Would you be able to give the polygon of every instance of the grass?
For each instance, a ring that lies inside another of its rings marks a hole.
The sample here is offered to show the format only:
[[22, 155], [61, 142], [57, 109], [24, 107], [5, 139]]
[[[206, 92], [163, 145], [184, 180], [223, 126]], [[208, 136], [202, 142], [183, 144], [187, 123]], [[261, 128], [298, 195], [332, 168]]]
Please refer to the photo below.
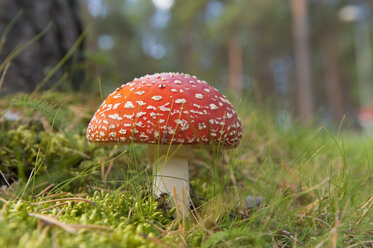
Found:
[[[142, 145], [120, 146], [103, 146], [87, 143], [85, 139], [85, 129], [90, 118], [101, 100], [99, 96], [88, 96], [71, 93], [46, 92], [42, 94], [1, 99], [0, 104], [0, 224], [0, 247], [213, 247], [373, 247], [373, 204], [372, 155], [373, 143], [369, 137], [364, 137], [351, 131], [335, 133], [323, 127], [314, 128], [293, 124], [287, 129], [277, 126], [274, 118], [268, 111], [256, 109], [248, 104], [241, 104], [240, 113], [243, 123], [244, 133], [241, 145], [236, 150], [226, 150], [220, 156], [204, 151], [198, 151], [195, 159], [191, 161], [190, 176], [194, 191], [192, 197], [197, 206], [190, 220], [177, 219], [175, 208], [169, 209], [151, 197], [151, 169], [144, 158], [146, 147]], [[14, 122], [5, 119], [4, 114], [9, 108], [9, 101], [21, 119]], [[246, 196], [262, 197], [262, 204], [255, 208], [247, 208]]]

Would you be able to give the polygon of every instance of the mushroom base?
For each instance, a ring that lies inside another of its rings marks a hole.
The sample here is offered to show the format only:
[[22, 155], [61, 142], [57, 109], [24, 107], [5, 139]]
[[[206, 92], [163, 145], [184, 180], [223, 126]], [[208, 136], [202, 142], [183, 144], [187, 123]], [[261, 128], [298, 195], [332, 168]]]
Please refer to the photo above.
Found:
[[[153, 164], [153, 193], [156, 197], [160, 197], [165, 193], [170, 195], [171, 202], [175, 207], [177, 201], [178, 208], [181, 214], [184, 213], [187, 217], [188, 215], [190, 205], [189, 182], [189, 170], [188, 166], [189, 164], [188, 160], [193, 157], [193, 154], [191, 148], [182, 147], [178, 147], [178, 149], [173, 148], [168, 151], [167, 146], [154, 147], [156, 146], [148, 146], [148, 157]], [[176, 192], [176, 196], [174, 193], [174, 187]], [[156, 153], [159, 156], [155, 156]], [[184, 197], [182, 196], [184, 191]]]

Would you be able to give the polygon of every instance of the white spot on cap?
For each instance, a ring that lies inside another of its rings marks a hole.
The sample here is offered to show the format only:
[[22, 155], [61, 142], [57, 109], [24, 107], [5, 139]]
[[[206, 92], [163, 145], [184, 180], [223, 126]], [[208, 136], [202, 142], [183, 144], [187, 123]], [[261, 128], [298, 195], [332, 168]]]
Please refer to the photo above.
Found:
[[113, 97], [114, 99], [122, 97], [122, 95], [120, 94], [118, 94]]
[[150, 105], [146, 108], [149, 109], [157, 110], [157, 108], [151, 105]]
[[153, 96], [152, 99], [156, 101], [158, 101], [162, 99], [162, 96]]
[[198, 93], [194, 95], [196, 96], [195, 97], [199, 99], [203, 99], [203, 95]]
[[199, 130], [203, 130], [203, 129], [207, 128], [206, 124], [202, 122], [201, 122], [199, 123], [198, 124], [198, 128]]
[[127, 109], [131, 109], [135, 107], [131, 101], [130, 101], [126, 102], [126, 103], [124, 107]]
[[[105, 124], [109, 124], [107, 120], [103, 120], [104, 125]], [[110, 117], [110, 116], [109, 115], [109, 117]]]
[[170, 111], [171, 109], [164, 106], [161, 106], [159, 107], [160, 111]]
[[115, 109], [122, 103], [116, 103], [115, 105], [114, 103], [113, 109]]
[[124, 118], [131, 119], [134, 117], [134, 114], [130, 114], [132, 115], [123, 115]]
[[159, 137], [159, 131], [154, 131], [154, 138], [158, 139]]
[[205, 87], [204, 91], [209, 92], [211, 92], [210, 89], [206, 88]]
[[177, 92], [177, 89], [171, 89], [172, 92]]
[[179, 80], [175, 80], [174, 83], [177, 84], [181, 84], [181, 81]]
[[150, 138], [146, 135], [142, 133], [140, 134], [140, 138], [143, 142], [144, 141]]
[[219, 108], [214, 104], [212, 103], [210, 104], [209, 105], [211, 110], [215, 110]]
[[189, 128], [189, 124], [188, 121], [184, 120], [176, 119], [175, 122], [179, 127], [180, 125], [180, 130], [184, 131], [188, 129]]
[[116, 137], [118, 135], [114, 132], [110, 132], [112, 133], [109, 133], [108, 137]]
[[141, 106], [146, 105], [146, 103], [142, 101], [135, 101]]
[[175, 103], [182, 103], [180, 104], [186, 103], [186, 99], [184, 98], [180, 98], [182, 99], [177, 99], [176, 98]]
[[109, 127], [110, 129], [114, 129], [115, 127], [114, 123], [113, 125], [112, 123]]
[[119, 133], [124, 135], [125, 133], [126, 135], [126, 130], [125, 129], [121, 129], [120, 128]]
[[[122, 118], [116, 113], [112, 115], [108, 115], [108, 117], [114, 120], [119, 119], [117, 120], [122, 120]], [[105, 123], [105, 120], [104, 119], [104, 123], [107, 124], [109, 123]]]
[[142, 95], [146, 92], [144, 91], [138, 91], [133, 94]]
[[138, 112], [136, 115], [136, 117], [140, 117], [147, 114], [145, 113], [147, 112]]

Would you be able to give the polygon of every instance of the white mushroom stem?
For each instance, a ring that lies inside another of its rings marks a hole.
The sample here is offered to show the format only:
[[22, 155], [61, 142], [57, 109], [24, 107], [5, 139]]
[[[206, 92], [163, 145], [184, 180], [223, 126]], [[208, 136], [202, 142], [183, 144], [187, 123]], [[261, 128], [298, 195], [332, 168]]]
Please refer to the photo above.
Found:
[[[153, 194], [157, 197], [161, 196], [164, 193], [169, 193], [174, 203], [177, 199], [177, 204], [180, 212], [183, 213], [183, 211], [187, 214], [190, 202], [189, 197], [189, 175], [188, 160], [184, 159], [176, 158], [170, 158], [164, 163], [159, 163], [153, 166]], [[174, 188], [175, 186], [176, 196], [174, 194]], [[184, 201], [182, 196], [184, 190]]]
[[[165, 146], [158, 149], [156, 153], [151, 149], [158, 148], [152, 146], [148, 148], [148, 154], [153, 162], [153, 194], [158, 197], [165, 193], [170, 195], [171, 201], [175, 206], [177, 202], [179, 212], [180, 216], [184, 213], [186, 217], [188, 215], [190, 203], [189, 184], [189, 170], [188, 161], [192, 156], [191, 148], [183, 148], [177, 151], [175, 147], [169, 151]], [[155, 157], [153, 154], [159, 155]], [[175, 189], [176, 195], [173, 193]]]

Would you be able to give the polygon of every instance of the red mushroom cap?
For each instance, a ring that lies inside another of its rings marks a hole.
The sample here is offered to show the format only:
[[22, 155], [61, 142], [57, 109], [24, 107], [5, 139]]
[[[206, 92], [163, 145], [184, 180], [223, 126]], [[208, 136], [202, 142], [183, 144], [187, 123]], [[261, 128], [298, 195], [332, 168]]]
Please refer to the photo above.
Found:
[[214, 88], [205, 82], [187, 74], [175, 73], [161, 73], [142, 77], [123, 85], [107, 97], [89, 123], [86, 135], [89, 142], [106, 143], [129, 143], [174, 144], [214, 144], [226, 147], [237, 147], [242, 137], [242, 127], [236, 112], [230, 102]]

